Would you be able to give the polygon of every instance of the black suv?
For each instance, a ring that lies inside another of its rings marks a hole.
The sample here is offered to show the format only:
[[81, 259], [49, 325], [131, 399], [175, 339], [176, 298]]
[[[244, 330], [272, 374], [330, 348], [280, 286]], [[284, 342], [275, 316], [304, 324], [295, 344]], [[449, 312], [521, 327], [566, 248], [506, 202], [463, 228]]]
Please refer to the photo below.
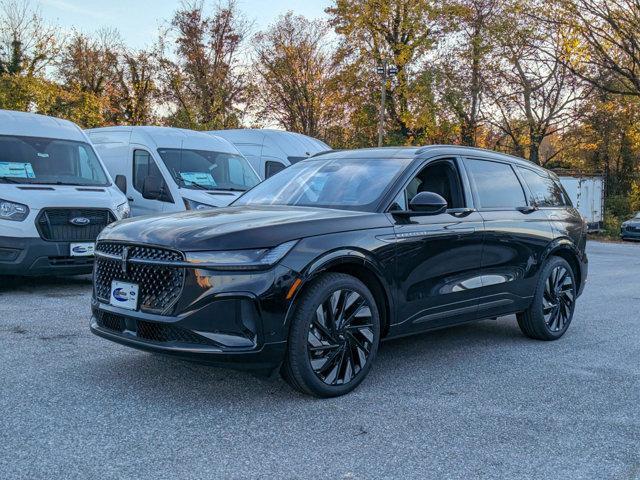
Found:
[[539, 340], [558, 340], [567, 330], [587, 276], [586, 225], [568, 198], [555, 175], [527, 161], [479, 149], [445, 146], [416, 148], [367, 149], [326, 153], [297, 163], [250, 190], [228, 208], [125, 220], [107, 227], [97, 241], [91, 330], [99, 336], [128, 346], [216, 364], [232, 365], [266, 373], [279, 369], [290, 385], [303, 392], [322, 397], [341, 395], [354, 389], [369, 372], [381, 340], [476, 320], [514, 314], [524, 335]]

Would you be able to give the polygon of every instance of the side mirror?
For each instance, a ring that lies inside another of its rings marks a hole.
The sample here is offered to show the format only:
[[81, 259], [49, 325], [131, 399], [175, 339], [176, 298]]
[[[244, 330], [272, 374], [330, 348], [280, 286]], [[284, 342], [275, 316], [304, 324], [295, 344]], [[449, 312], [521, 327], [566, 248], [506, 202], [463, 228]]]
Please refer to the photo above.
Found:
[[410, 201], [409, 210], [425, 215], [435, 215], [443, 213], [447, 210], [448, 203], [443, 197], [436, 193], [432, 192], [420, 192]]
[[163, 197], [164, 191], [164, 182], [162, 178], [157, 176], [149, 176], [144, 179], [142, 195], [144, 199], [159, 200]]
[[115, 185], [120, 189], [122, 193], [126, 194], [127, 192], [127, 188], [126, 177], [123, 175], [116, 175], [115, 180]]

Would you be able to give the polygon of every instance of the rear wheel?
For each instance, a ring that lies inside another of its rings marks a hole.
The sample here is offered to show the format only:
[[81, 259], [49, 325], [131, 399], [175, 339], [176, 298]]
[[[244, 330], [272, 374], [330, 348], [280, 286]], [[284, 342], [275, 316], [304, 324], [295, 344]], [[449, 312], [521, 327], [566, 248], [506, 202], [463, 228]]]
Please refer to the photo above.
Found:
[[320, 397], [331, 397], [346, 394], [358, 386], [367, 375], [376, 356], [380, 333], [380, 315], [373, 295], [361, 281], [348, 275], [330, 272], [321, 276], [306, 289], [297, 302], [289, 336], [287, 356], [282, 369], [283, 376], [290, 385], [304, 393]]
[[541, 340], [554, 340], [559, 338], [565, 333], [569, 326], [573, 316], [577, 294], [574, 272], [566, 260], [559, 257], [551, 257], [547, 262], [541, 272], [534, 298], [531, 305], [528, 309], [517, 316], [519, 326], [523, 333], [528, 337]]

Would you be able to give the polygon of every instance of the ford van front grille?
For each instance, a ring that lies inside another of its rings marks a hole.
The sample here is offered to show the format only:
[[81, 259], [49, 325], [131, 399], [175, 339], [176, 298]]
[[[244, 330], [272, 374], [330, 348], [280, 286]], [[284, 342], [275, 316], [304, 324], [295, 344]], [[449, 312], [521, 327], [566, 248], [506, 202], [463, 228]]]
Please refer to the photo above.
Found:
[[48, 208], [41, 211], [36, 220], [36, 226], [42, 239], [49, 241], [84, 242], [90, 242], [95, 241], [100, 232], [109, 224], [116, 220], [113, 214], [107, 209], [98, 209]]
[[[184, 254], [173, 250], [151, 247], [109, 242], [99, 242], [96, 247], [96, 257], [94, 269], [94, 282], [95, 296], [100, 302], [109, 303], [112, 283], [114, 280], [138, 284], [139, 290], [140, 310], [150, 313], [167, 314], [176, 303], [181, 293], [185, 277], [185, 268], [178, 266], [170, 266], [171, 262], [184, 262]], [[143, 261], [151, 263], [139, 263], [135, 261]], [[159, 262], [157, 266], [152, 263]]]

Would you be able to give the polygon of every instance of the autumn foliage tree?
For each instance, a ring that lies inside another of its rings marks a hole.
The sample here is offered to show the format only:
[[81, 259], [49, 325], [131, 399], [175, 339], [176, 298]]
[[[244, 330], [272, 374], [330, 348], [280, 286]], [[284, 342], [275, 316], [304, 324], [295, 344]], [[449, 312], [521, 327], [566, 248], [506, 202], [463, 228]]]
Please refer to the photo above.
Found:
[[248, 24], [242, 17], [234, 1], [230, 0], [224, 4], [218, 4], [211, 14], [206, 13], [204, 1], [186, 2], [175, 14], [168, 29], [161, 35], [158, 51], [163, 100], [172, 107], [167, 122], [171, 125], [197, 129], [210, 129], [231, 128], [239, 126], [249, 99], [247, 95], [248, 76], [241, 68], [240, 50], [248, 34]]
[[333, 83], [335, 71], [335, 65], [329, 45], [327, 26], [319, 21], [310, 21], [303, 17], [295, 16], [290, 11], [267, 30], [257, 34], [254, 40], [255, 56], [254, 69], [259, 102], [257, 114], [262, 119], [273, 122], [287, 130], [298, 132], [315, 137], [325, 136], [326, 130], [333, 120], [332, 105], [334, 101]]

